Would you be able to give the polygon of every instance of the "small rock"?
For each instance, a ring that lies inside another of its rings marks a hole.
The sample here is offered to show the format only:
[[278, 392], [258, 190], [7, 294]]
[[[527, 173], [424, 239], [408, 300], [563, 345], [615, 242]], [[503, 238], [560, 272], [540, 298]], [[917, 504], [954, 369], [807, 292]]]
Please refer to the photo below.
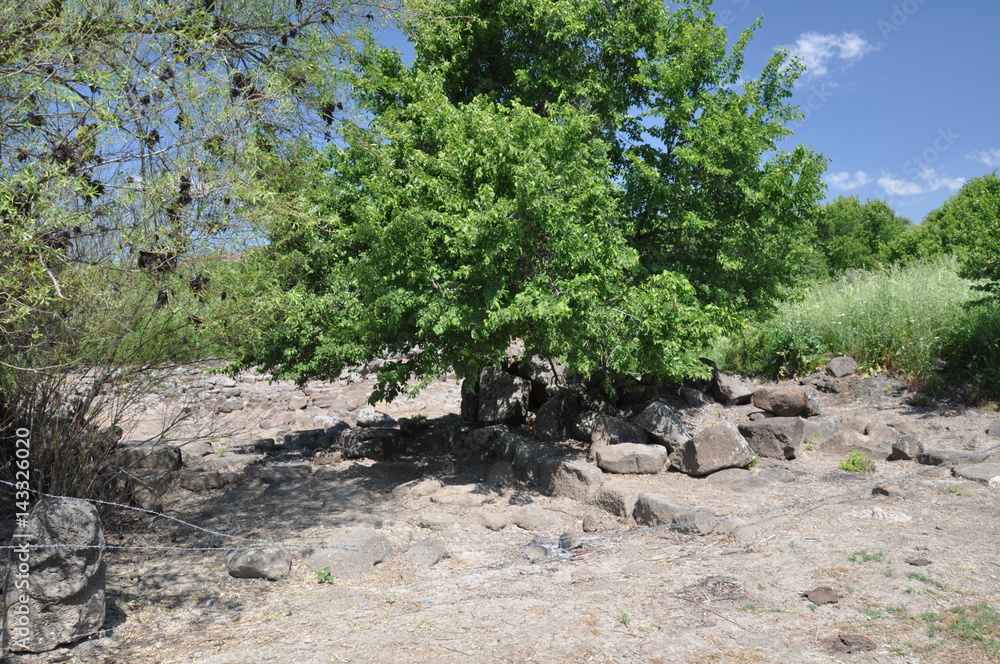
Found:
[[434, 478], [420, 478], [396, 486], [392, 491], [392, 497], [398, 500], [413, 497], [420, 497], [430, 495], [441, 489], [443, 485], [440, 481]]
[[357, 411], [356, 418], [356, 426], [361, 427], [390, 427], [396, 424], [395, 420], [384, 412], [379, 411], [372, 407], [368, 406]]
[[292, 559], [290, 553], [282, 546], [275, 546], [271, 547], [259, 547], [232, 551], [227, 557], [227, 565], [230, 576], [237, 578], [260, 578], [272, 581], [287, 577], [291, 571]]
[[243, 410], [244, 406], [244, 403], [242, 399], [236, 397], [232, 397], [226, 399], [223, 403], [219, 405], [218, 410], [221, 413], [231, 413], [235, 411]]
[[364, 578], [374, 573], [376, 566], [386, 560], [392, 553], [392, 548], [386, 537], [382, 533], [370, 528], [361, 528], [332, 542], [329, 546], [309, 547], [301, 549], [303, 564], [312, 572], [318, 571], [330, 566], [335, 577], [354, 580]]
[[599, 448], [596, 452], [597, 464], [600, 469], [606, 472], [621, 474], [656, 474], [663, 470], [668, 458], [667, 449], [660, 445], [648, 445], [624, 443]]
[[556, 514], [538, 506], [531, 505], [520, 507], [514, 510], [511, 517], [511, 522], [525, 530], [536, 532], [557, 530], [560, 526], [562, 521]]
[[584, 532], [589, 533], [598, 532], [601, 528], [600, 520], [598, 516], [592, 513], [589, 513], [583, 517], [582, 528]]
[[638, 415], [631, 422], [647, 433], [653, 441], [666, 447], [668, 453], [677, 447], [685, 444], [691, 437], [685, 430], [683, 425], [677, 415], [664, 403], [657, 401], [649, 405]]
[[687, 404], [692, 407], [700, 407], [716, 403], [708, 394], [701, 390], [686, 386], [681, 388], [680, 392], [682, 397]]
[[953, 468], [953, 474], [957, 477], [968, 480], [989, 484], [1000, 477], [1000, 463], [974, 463], [970, 464], [960, 465]]
[[912, 559], [909, 558], [904, 561], [911, 566], [922, 567], [928, 566], [932, 564], [931, 561], [925, 558], [920, 558]]
[[783, 417], [819, 415], [818, 396], [814, 388], [801, 386], [787, 386], [777, 387], [768, 386], [758, 388], [753, 392], [752, 401], [754, 406], [779, 417]]
[[443, 543], [438, 540], [432, 538], [428, 538], [412, 545], [407, 552], [415, 567], [420, 568], [429, 568], [436, 564], [442, 560], [450, 558], [451, 554]]
[[480, 520], [483, 526], [492, 531], [497, 531], [502, 530], [510, 524], [509, 516], [503, 513], [489, 511], [481, 513]]
[[805, 421], [799, 417], [776, 417], [754, 422], [740, 423], [738, 430], [746, 440], [751, 451], [763, 457], [781, 459], [793, 459], [800, 455], [804, 439]]
[[736, 468], [748, 466], [756, 457], [752, 447], [736, 425], [730, 422], [725, 422], [700, 431], [695, 437], [674, 451], [670, 459], [672, 465], [682, 472], [696, 476], [707, 475], [726, 468]]
[[572, 533], [563, 533], [559, 539], [559, 547], [567, 551], [583, 547], [583, 543], [580, 537]]
[[873, 488], [872, 493], [873, 495], [897, 498], [902, 498], [908, 495], [906, 489], [898, 485], [880, 485]]
[[818, 587], [818, 588], [805, 592], [804, 596], [814, 604], [819, 605], [834, 603], [838, 602], [842, 595], [828, 587]]
[[713, 379], [711, 391], [716, 400], [725, 405], [741, 405], [750, 403], [754, 389], [752, 381], [748, 378], [727, 373], [716, 369], [713, 373]]
[[920, 440], [916, 436], [910, 435], [905, 435], [892, 443], [892, 451], [888, 459], [889, 461], [902, 460], [912, 460], [918, 458], [923, 452], [923, 446]]
[[831, 359], [827, 366], [826, 372], [834, 377], [838, 378], [848, 376], [853, 374], [857, 371], [858, 365], [853, 358], [845, 356], [842, 356]]
[[451, 514], [435, 512], [423, 513], [419, 518], [417, 522], [419, 527], [435, 530], [444, 530], [453, 526], [456, 522], [456, 518]]

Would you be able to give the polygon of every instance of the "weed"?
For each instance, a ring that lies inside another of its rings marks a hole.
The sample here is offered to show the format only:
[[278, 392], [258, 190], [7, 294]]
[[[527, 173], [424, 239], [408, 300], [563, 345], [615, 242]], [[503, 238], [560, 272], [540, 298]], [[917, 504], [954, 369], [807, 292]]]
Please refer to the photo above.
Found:
[[887, 568], [884, 572], [884, 576], [887, 578], [892, 578], [896, 577], [894, 572], [891, 568]]
[[872, 619], [880, 619], [886, 617], [884, 613], [872, 607], [867, 606], [863, 606], [859, 608], [860, 612], [866, 616]]
[[332, 583], [334, 579], [331, 566], [327, 566], [322, 570], [317, 572], [317, 583]]
[[946, 588], [946, 584], [926, 576], [917, 572], [907, 572], [907, 578], [916, 580], [926, 584], [942, 590]]
[[759, 465], [759, 457], [755, 457], [747, 466], [748, 469], [752, 469], [758, 467]]
[[816, 448], [814, 444], [810, 443], [809, 443], [805, 445], [805, 450], [808, 451], [814, 451]]
[[390, 593], [386, 594], [385, 599], [388, 604], [394, 604], [397, 600], [397, 594], [395, 593]]
[[882, 562], [884, 559], [884, 553], [880, 551], [876, 553], [869, 553], [865, 550], [860, 550], [855, 552], [849, 557], [849, 561], [854, 563], [861, 562]]
[[623, 625], [627, 629], [629, 629], [632, 621], [631, 616], [626, 612], [618, 607], [618, 622]]
[[811, 611], [815, 611], [818, 609], [818, 605], [814, 603], [810, 603], [808, 606], [808, 607]]
[[844, 470], [850, 472], [875, 472], [875, 463], [862, 452], [858, 450], [852, 450], [847, 459], [840, 462], [840, 467]]
[[740, 607], [740, 610], [746, 612], [757, 612], [762, 608], [758, 605], [752, 604], [748, 604]]
[[960, 490], [956, 487], [952, 487], [952, 488], [948, 490], [953, 494], [959, 496], [963, 495], [961, 490]]
[[987, 603], [983, 603], [978, 605], [966, 607], [953, 607], [943, 621], [947, 630], [953, 635], [968, 644], [981, 647], [993, 656], [1000, 656], [1000, 613], [997, 608]]
[[905, 619], [910, 617], [909, 608], [905, 605], [900, 605], [896, 606], [889, 606], [885, 608], [886, 611], [892, 614], [898, 618]]
[[797, 551], [799, 547], [798, 547], [797, 543], [793, 540], [788, 543], [789, 550], [793, 553]]

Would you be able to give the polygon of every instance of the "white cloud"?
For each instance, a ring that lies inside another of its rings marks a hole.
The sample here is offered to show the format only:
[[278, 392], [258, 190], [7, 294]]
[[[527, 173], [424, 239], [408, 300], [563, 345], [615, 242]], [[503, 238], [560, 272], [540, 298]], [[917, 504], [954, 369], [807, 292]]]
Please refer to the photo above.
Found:
[[918, 184], [899, 179], [893, 178], [890, 176], [883, 176], [878, 179], [878, 183], [887, 194], [893, 196], [905, 196], [918, 195], [923, 193], [923, 188]]
[[1000, 149], [990, 149], [968, 155], [968, 159], [980, 162], [991, 168], [996, 168], [1000, 167]]
[[927, 167], [919, 175], [921, 183], [895, 178], [888, 174], [884, 174], [878, 179], [878, 183], [886, 194], [892, 196], [911, 196], [936, 191], [945, 188], [953, 192], [958, 191], [967, 181], [963, 178], [952, 178], [941, 175], [936, 169]]
[[920, 176], [926, 184], [929, 191], [936, 191], [943, 188], [946, 188], [954, 192], [959, 190], [965, 183], [965, 178], [950, 178], [941, 176], [935, 169], [928, 167], [923, 170]]
[[845, 191], [850, 191], [871, 183], [872, 179], [868, 174], [863, 171], [856, 171], [853, 175], [848, 172], [839, 172], [828, 175], [827, 182], [831, 187]]
[[802, 34], [794, 44], [788, 48], [792, 56], [801, 60], [806, 67], [805, 77], [815, 78], [825, 76], [829, 73], [829, 65], [834, 60], [849, 62], [857, 61], [877, 48], [855, 32], [845, 32], [840, 35], [811, 32]]

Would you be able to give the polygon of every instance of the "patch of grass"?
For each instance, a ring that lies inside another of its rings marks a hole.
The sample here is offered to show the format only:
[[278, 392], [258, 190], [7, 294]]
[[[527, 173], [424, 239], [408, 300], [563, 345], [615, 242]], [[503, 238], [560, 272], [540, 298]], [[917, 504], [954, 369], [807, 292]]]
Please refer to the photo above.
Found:
[[[856, 271], [800, 290], [787, 300], [778, 304], [774, 313], [766, 319], [753, 321], [737, 333], [718, 341], [709, 354], [728, 369], [743, 374], [777, 378], [811, 373], [836, 355], [849, 355], [859, 362], [861, 373], [885, 369], [896, 371], [909, 378], [915, 386], [925, 386], [932, 396], [939, 390], [944, 380], [935, 365], [944, 359], [949, 377], [976, 386], [974, 397], [986, 403], [1000, 395], [1000, 302], [978, 303], [983, 295], [973, 288], [973, 283], [958, 276], [958, 264], [947, 258], [868, 272]], [[917, 397], [912, 405], [931, 405], [929, 397]]]
[[746, 612], [757, 612], [762, 608], [758, 605], [752, 604], [748, 604], [740, 607], [740, 610]]
[[886, 617], [886, 615], [874, 607], [866, 606], [859, 607], [859, 611], [863, 614], [872, 619], [881, 619]]
[[918, 572], [907, 572], [907, 578], [915, 580], [942, 590], [946, 588], [946, 585], [942, 582], [926, 576]]
[[885, 554], [881, 551], [874, 553], [870, 553], [865, 550], [860, 550], [855, 552], [849, 557], [849, 561], [854, 563], [861, 562], [882, 562], [885, 558]]
[[891, 568], [887, 568], [884, 572], [884, 576], [887, 578], [893, 578], [895, 577], [895, 573]]
[[940, 636], [956, 638], [966, 646], [981, 648], [990, 656], [1000, 657], [1000, 613], [996, 607], [988, 603], [983, 603], [977, 605], [952, 607], [948, 611], [921, 614], [920, 619], [928, 624], [928, 636], [933, 639]]
[[850, 472], [875, 472], [875, 463], [862, 452], [858, 450], [852, 450], [848, 458], [840, 462], [840, 467], [844, 470]]

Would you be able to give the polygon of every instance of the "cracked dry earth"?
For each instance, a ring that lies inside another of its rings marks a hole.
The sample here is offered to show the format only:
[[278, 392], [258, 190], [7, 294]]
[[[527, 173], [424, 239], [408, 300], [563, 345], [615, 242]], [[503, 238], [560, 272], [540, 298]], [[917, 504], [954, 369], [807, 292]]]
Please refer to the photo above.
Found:
[[[913, 461], [878, 462], [873, 473], [841, 470], [842, 454], [811, 448], [792, 461], [763, 460], [749, 472], [696, 478], [673, 472], [615, 479], [730, 518], [700, 535], [640, 526], [585, 503], [543, 495], [530, 484], [485, 482], [488, 468], [432, 441], [408, 455], [386, 462], [340, 460], [323, 466], [314, 458], [310, 476], [282, 482], [249, 482], [208, 492], [179, 494], [164, 503], [164, 512], [220, 534], [284, 543], [294, 557], [291, 578], [273, 582], [228, 577], [223, 548], [254, 544], [149, 515], [124, 513], [109, 531], [110, 545], [167, 548], [113, 549], [108, 553], [109, 634], [47, 655], [10, 657], [12, 662], [182, 663], [227, 664], [366, 662], [711, 663], [964, 663], [1000, 661], [1000, 588], [1000, 488], [956, 478], [949, 466], [933, 468]], [[1000, 443], [986, 433], [998, 416], [948, 401], [920, 408], [903, 405], [911, 394], [893, 378], [851, 378], [837, 394], [821, 394], [822, 416], [834, 420], [853, 417], [894, 426], [931, 446], [981, 454]], [[308, 417], [350, 417], [365, 400], [368, 380], [310, 385], [310, 395], [273, 383], [262, 408], [229, 414], [253, 438], [309, 426]], [[332, 568], [330, 582], [321, 583], [302, 555], [304, 545], [327, 542], [364, 525], [387, 536], [393, 552], [364, 579], [343, 578]], [[433, 423], [459, 411], [460, 395], [455, 379], [444, 378], [418, 398], [379, 407], [394, 417], [424, 414]], [[690, 433], [721, 421], [744, 422], [754, 407], [689, 406], [671, 401]], [[554, 545], [568, 532], [579, 546], [546, 558], [529, 546], [535, 537]], [[283, 405], [302, 396], [326, 406], [291, 410]], [[428, 478], [416, 490], [393, 490], [405, 483]], [[586, 458], [586, 449], [566, 444], [565, 453]], [[872, 493], [879, 484], [891, 485], [890, 496]], [[447, 551], [417, 545], [430, 538]], [[587, 516], [596, 530], [585, 533], [581, 525]]]

